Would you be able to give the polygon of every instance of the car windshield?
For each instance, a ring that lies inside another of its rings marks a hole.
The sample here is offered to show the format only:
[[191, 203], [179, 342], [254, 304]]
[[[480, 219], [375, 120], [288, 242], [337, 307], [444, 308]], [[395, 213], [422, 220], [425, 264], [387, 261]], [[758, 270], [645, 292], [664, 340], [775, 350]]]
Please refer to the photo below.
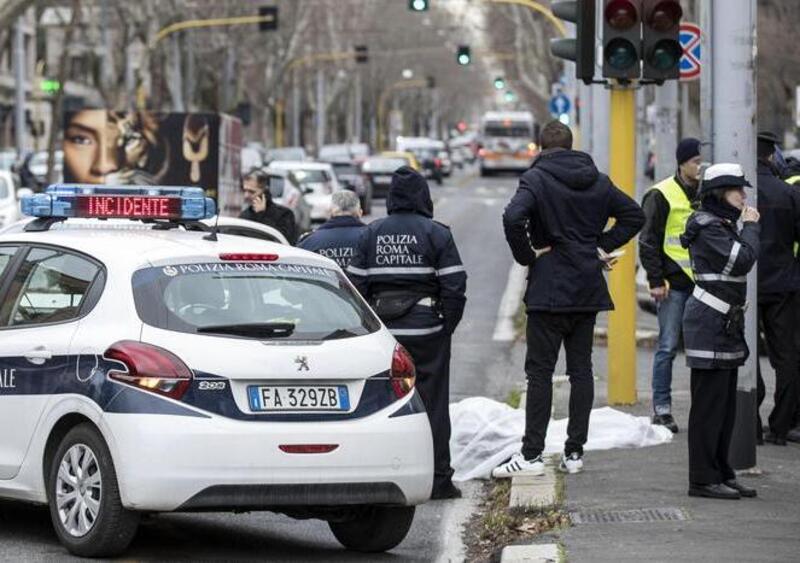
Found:
[[494, 124], [490, 123], [485, 126], [484, 132], [486, 137], [519, 137], [532, 138], [533, 134], [530, 126], [525, 124], [512, 124], [508, 125], [500, 124]]
[[269, 176], [269, 187], [271, 195], [275, 198], [279, 198], [283, 197], [285, 186], [285, 179], [280, 176]]
[[399, 168], [408, 164], [404, 159], [398, 158], [374, 158], [368, 160], [365, 165], [365, 169], [372, 172], [388, 172], [390, 173], [395, 171]]
[[327, 172], [323, 170], [294, 170], [293, 175], [299, 184], [306, 184], [323, 183], [331, 180]]
[[358, 167], [352, 164], [348, 163], [338, 163], [333, 165], [334, 170], [337, 175], [340, 176], [357, 175], [359, 172]]
[[339, 271], [326, 267], [283, 263], [243, 262], [220, 262], [216, 263], [191, 263], [141, 269], [133, 274], [133, 285], [136, 309], [143, 322], [162, 329], [193, 334], [215, 334], [231, 337], [264, 339], [314, 341], [365, 335], [379, 330], [380, 323]]
[[278, 160], [301, 161], [305, 159], [306, 155], [304, 149], [300, 148], [282, 148], [280, 149], [272, 149], [267, 152], [267, 161], [273, 161]]

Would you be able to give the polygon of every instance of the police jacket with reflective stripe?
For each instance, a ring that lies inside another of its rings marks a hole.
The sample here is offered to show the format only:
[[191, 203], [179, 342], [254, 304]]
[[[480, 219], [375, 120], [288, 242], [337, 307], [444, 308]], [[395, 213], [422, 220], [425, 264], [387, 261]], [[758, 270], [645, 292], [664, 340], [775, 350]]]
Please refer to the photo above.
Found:
[[433, 298], [439, 305], [434, 309], [428, 308], [429, 315], [408, 314], [408, 318], [389, 323], [390, 330], [395, 326], [410, 330], [443, 323], [448, 332], [454, 331], [462, 316], [466, 300], [465, 296], [467, 275], [449, 227], [432, 220], [433, 209], [427, 182], [416, 173], [403, 176], [395, 173], [387, 201], [388, 217], [370, 223], [362, 233], [355, 256], [347, 270], [348, 275], [363, 296], [370, 301], [383, 292], [405, 292]]
[[[637, 203], [613, 185], [607, 176], [599, 172], [588, 154], [574, 150], [550, 149], [542, 152], [529, 170], [522, 175], [517, 191], [505, 210], [503, 220], [506, 238], [516, 262], [530, 267], [525, 302], [528, 311], [571, 312], [593, 312], [613, 309], [597, 247], [610, 252], [622, 246], [635, 236], [644, 224], [644, 214]], [[553, 249], [537, 258], [534, 250], [549, 246]], [[615, 226], [605, 231], [608, 219], [616, 218]]]
[[800, 240], [800, 191], [778, 178], [774, 173], [772, 166], [766, 162], [759, 160], [757, 181], [758, 193], [758, 209], [761, 215], [761, 239], [762, 257], [759, 263], [758, 274], [758, 285], [759, 301], [768, 302], [783, 293], [800, 290], [800, 263], [795, 256], [794, 243]]
[[311, 234], [300, 240], [297, 247], [317, 253], [332, 259], [343, 269], [347, 268], [354, 255], [362, 232], [366, 225], [357, 218], [350, 216], [338, 216], [330, 219]]
[[[671, 288], [681, 291], [690, 291], [693, 287], [693, 282], [678, 263], [666, 254], [665, 243], [667, 227], [672, 209], [664, 191], [657, 188], [667, 182], [672, 182], [678, 186], [690, 204], [696, 198], [696, 189], [683, 182], [678, 173], [647, 191], [642, 201], [642, 205], [646, 219], [646, 223], [639, 236], [639, 255], [642, 266], [645, 270], [650, 287], [662, 287], [665, 281], [669, 282]], [[674, 244], [680, 245], [678, 241]]]
[[[684, 247], [689, 249], [697, 288], [686, 304], [683, 323], [685, 348], [688, 367], [699, 369], [728, 369], [743, 365], [749, 353], [745, 340], [741, 314], [735, 311], [746, 303], [746, 276], [756, 262], [759, 251], [759, 224], [750, 222], [745, 223], [741, 232], [737, 231], [736, 225], [714, 214], [701, 210], [691, 216], [681, 240]], [[740, 322], [729, 322], [738, 313]]]

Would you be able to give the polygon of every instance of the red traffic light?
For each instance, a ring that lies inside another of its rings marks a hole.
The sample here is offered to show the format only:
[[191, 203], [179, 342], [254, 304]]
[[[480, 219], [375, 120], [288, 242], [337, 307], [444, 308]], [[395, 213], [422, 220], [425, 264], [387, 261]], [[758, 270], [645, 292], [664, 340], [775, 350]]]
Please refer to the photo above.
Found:
[[608, 2], [605, 8], [604, 17], [608, 25], [613, 28], [619, 30], [626, 30], [638, 24], [640, 20], [638, 7], [638, 3], [628, 0], [613, 0]]
[[645, 24], [656, 31], [661, 32], [666, 32], [674, 27], [679, 25], [683, 12], [679, 2], [675, 0], [663, 0], [653, 5], [645, 16]]

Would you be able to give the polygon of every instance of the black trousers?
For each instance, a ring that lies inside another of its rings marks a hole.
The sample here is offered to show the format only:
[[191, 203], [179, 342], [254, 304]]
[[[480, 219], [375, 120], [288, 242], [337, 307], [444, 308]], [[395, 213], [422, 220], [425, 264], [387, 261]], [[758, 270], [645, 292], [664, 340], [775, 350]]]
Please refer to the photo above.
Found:
[[[785, 437], [788, 431], [794, 427], [798, 408], [798, 396], [800, 385], [800, 299], [797, 293], [787, 293], [765, 303], [759, 303], [759, 324], [763, 330], [766, 349], [770, 362], [776, 373], [776, 381], [774, 399], [774, 407], [768, 418], [769, 427], [772, 433], [780, 437]], [[757, 392], [759, 411], [766, 393], [759, 360], [757, 373], [758, 381]], [[756, 435], [761, 436], [763, 426], [759, 412]]]
[[568, 437], [565, 446], [565, 455], [576, 452], [582, 455], [584, 445], [587, 439], [590, 415], [594, 397], [594, 386], [591, 356], [596, 313], [552, 313], [535, 311], [528, 314], [527, 331], [527, 350], [525, 368], [527, 377], [526, 426], [522, 444], [522, 453], [526, 459], [532, 459], [541, 454], [545, 445], [545, 439], [552, 408], [552, 377], [563, 341], [566, 354], [567, 370], [571, 386], [569, 404]]
[[434, 491], [450, 483], [454, 472], [451, 466], [449, 445], [451, 430], [449, 411], [449, 381], [451, 346], [451, 336], [443, 330], [439, 333], [427, 336], [396, 336], [397, 341], [406, 348], [414, 359], [417, 373], [416, 388], [425, 406], [433, 434], [434, 458]]
[[689, 480], [691, 484], [700, 485], [717, 484], [736, 477], [728, 462], [730, 442], [733, 432], [736, 410], [736, 397], [737, 369], [704, 370], [700, 369], [691, 369], [691, 404], [688, 429], [689, 467]]

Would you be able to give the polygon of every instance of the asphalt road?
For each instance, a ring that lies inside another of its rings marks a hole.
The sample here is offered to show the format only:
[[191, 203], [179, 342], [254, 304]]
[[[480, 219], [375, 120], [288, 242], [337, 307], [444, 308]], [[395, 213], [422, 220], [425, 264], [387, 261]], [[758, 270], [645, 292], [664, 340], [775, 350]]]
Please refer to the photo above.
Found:
[[[461, 523], [470, 515], [477, 488], [468, 484], [464, 501], [430, 502], [419, 508], [411, 531], [406, 540], [390, 554], [361, 556], [342, 549], [329, 531], [326, 523], [314, 520], [300, 521], [269, 513], [237, 514], [171, 514], [146, 518], [127, 555], [126, 560], [192, 561], [201, 560], [343, 561], [427, 561], [457, 559]], [[511, 347], [509, 343], [492, 342], [492, 336], [511, 261], [503, 236], [500, 218], [505, 204], [515, 188], [516, 178], [512, 176], [487, 179], [478, 178], [469, 170], [457, 174], [440, 187], [432, 186], [436, 219], [450, 225], [469, 275], [467, 309], [463, 320], [454, 337], [451, 386], [452, 402], [474, 394], [504, 399], [512, 387], [522, 382], [522, 374], [511, 369]], [[56, 541], [46, 509], [14, 503], [0, 502], [0, 561], [74, 561]], [[368, 220], [385, 214], [385, 206], [379, 203]]]

